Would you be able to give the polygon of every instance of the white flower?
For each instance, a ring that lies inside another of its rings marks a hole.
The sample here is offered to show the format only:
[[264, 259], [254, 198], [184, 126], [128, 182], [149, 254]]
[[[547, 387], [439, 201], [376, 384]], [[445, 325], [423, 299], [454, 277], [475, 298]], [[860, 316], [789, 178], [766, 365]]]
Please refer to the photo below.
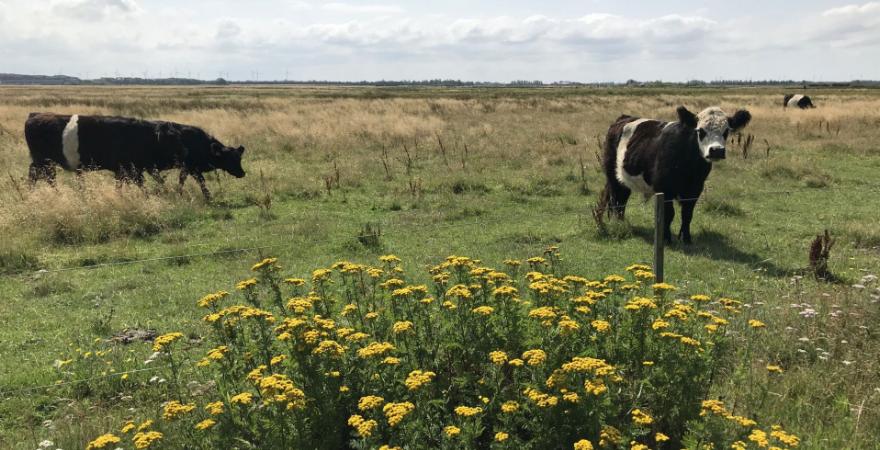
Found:
[[42, 448], [47, 448], [53, 446], [54, 444], [55, 443], [50, 440], [44, 440], [39, 443], [39, 447]]
[[810, 342], [810, 339], [807, 337], [802, 337], [798, 339], [798, 341], [803, 342]]
[[852, 285], [853, 288], [858, 289], [860, 290], [865, 289], [865, 285], [863, 284], [856, 284]]
[[854, 363], [854, 361], [843, 360], [842, 363], [847, 366], [848, 366]]

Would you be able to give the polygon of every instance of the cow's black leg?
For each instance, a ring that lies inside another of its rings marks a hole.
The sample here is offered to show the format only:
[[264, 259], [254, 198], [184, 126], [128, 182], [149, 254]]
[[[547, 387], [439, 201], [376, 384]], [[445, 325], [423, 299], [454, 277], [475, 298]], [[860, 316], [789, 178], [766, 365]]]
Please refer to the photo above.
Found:
[[[675, 215], [675, 211], [674, 204], [671, 200], [667, 200], [664, 205], [664, 238], [667, 243], [671, 243], [672, 241], [671, 224], [673, 221]], [[666, 196], [667, 199], [671, 198], [671, 196], [667, 195]]]
[[189, 175], [188, 171], [185, 169], [181, 169], [180, 173], [179, 174], [179, 179], [178, 192], [182, 194], [184, 186], [184, 184], [186, 180]]
[[29, 168], [29, 173], [28, 177], [31, 187], [35, 186], [36, 182], [44, 178], [51, 186], [55, 187], [55, 182], [56, 172], [53, 163], [46, 161], [40, 163], [32, 162]]
[[31, 163], [29, 167], [28, 178], [30, 186], [33, 187], [39, 179], [43, 177], [44, 171], [44, 167], [35, 163]]
[[165, 180], [165, 178], [161, 175], [160, 171], [156, 169], [154, 169], [147, 171], [151, 178], [152, 178], [159, 184], [164, 186]]
[[131, 180], [140, 188], [144, 188], [144, 173], [138, 170], [132, 169], [131, 176]]
[[681, 220], [681, 226], [679, 236], [682, 241], [686, 244], [691, 244], [692, 242], [690, 227], [694, 210], [697, 201], [695, 198], [692, 200], [688, 200], [680, 202], [682, 219]]
[[206, 185], [206, 181], [202, 173], [194, 173], [192, 175], [197, 181], [206, 201], [209, 202], [211, 201], [211, 195]]
[[606, 189], [609, 193], [609, 215], [613, 214], [618, 219], [624, 219], [626, 206], [631, 193], [629, 189], [621, 184], [616, 182], [609, 182]]

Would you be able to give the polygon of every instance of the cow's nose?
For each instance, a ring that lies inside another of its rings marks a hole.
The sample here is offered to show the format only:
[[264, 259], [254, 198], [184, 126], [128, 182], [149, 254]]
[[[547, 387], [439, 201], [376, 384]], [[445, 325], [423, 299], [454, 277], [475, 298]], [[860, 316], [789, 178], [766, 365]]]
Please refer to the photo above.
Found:
[[717, 146], [709, 148], [709, 159], [718, 160], [726, 158], [726, 148], [724, 147]]

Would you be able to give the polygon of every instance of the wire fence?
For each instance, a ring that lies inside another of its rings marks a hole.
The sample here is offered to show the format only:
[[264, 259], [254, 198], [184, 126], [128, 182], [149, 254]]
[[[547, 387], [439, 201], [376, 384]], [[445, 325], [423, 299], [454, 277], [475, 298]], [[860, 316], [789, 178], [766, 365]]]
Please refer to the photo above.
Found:
[[[228, 247], [214, 251], [189, 253], [148, 257], [126, 256], [116, 256], [118, 261], [84, 264], [73, 266], [35, 270], [23, 270], [2, 274], [0, 277], [28, 277], [47, 274], [99, 269], [167, 261], [196, 259], [268, 250], [290, 245], [290, 234], [275, 233], [260, 235], [261, 242], [246, 244], [232, 242], [228, 235], [221, 241], [190, 243], [179, 248], [204, 247], [221, 243]], [[520, 219], [523, 215], [519, 213], [516, 218], [504, 217], [474, 221], [440, 224], [435, 222], [419, 223], [402, 222], [398, 219], [385, 219], [365, 220], [369, 225], [378, 227], [378, 233], [385, 237], [428, 228], [439, 230], [498, 224]], [[803, 188], [791, 188], [779, 190], [751, 191], [735, 196], [727, 195], [719, 196], [709, 188], [700, 197], [664, 199], [665, 204], [692, 201], [716, 201], [720, 198], [726, 200], [742, 198], [790, 195], [807, 191], [814, 192], [826, 191], [829, 189]], [[281, 217], [288, 220], [257, 220], [244, 222], [243, 224], [269, 224], [275, 227], [293, 227], [300, 220], [312, 218], [328, 219], [333, 218], [335, 222], [353, 218], [351, 214], [334, 210], [311, 210], [308, 215], [289, 214]], [[593, 221], [593, 212], [588, 209], [590, 205], [585, 203], [583, 211], [543, 212], [529, 217], [534, 218], [554, 219], [561, 217], [577, 218], [579, 225]], [[330, 244], [339, 244], [348, 241], [377, 237], [375, 232], [367, 234], [350, 234], [321, 241]], [[638, 208], [646, 210], [654, 206], [647, 195], [643, 201], [630, 200], [625, 208], [629, 209]], [[526, 201], [520, 200], [511, 200], [503, 203], [516, 205], [541, 200], [531, 199]], [[535, 192], [539, 195], [548, 193], [552, 189], [546, 188]], [[612, 211], [616, 209], [612, 204], [606, 207]]]

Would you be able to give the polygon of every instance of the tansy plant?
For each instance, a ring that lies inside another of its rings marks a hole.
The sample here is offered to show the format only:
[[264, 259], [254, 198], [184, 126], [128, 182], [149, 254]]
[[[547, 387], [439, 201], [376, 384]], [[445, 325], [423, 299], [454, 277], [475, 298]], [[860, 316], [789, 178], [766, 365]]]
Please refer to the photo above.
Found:
[[[713, 378], [728, 362], [727, 327], [750, 333], [765, 332], [742, 317], [736, 300], [686, 294], [671, 284], [651, 284], [650, 267], [636, 264], [624, 272], [595, 278], [560, 274], [558, 248], [524, 262], [508, 260], [501, 269], [464, 256], [450, 256], [428, 270], [427, 276], [410, 278], [395, 255], [382, 256], [375, 266], [342, 261], [299, 277], [286, 277], [274, 257], [253, 264], [253, 277], [192, 302], [204, 311], [203, 326], [184, 335], [202, 337], [188, 371], [194, 380], [179, 380], [180, 387], [194, 383], [204, 389], [165, 389], [162, 403], [155, 413], [95, 436], [89, 447], [176, 448], [460, 449], [465, 448], [508, 449], [679, 448], [710, 443], [719, 448], [797, 447], [799, 439], [778, 426], [769, 427], [709, 396]], [[171, 332], [156, 338], [154, 350], [176, 365], [188, 360], [181, 355], [184, 332]]]

